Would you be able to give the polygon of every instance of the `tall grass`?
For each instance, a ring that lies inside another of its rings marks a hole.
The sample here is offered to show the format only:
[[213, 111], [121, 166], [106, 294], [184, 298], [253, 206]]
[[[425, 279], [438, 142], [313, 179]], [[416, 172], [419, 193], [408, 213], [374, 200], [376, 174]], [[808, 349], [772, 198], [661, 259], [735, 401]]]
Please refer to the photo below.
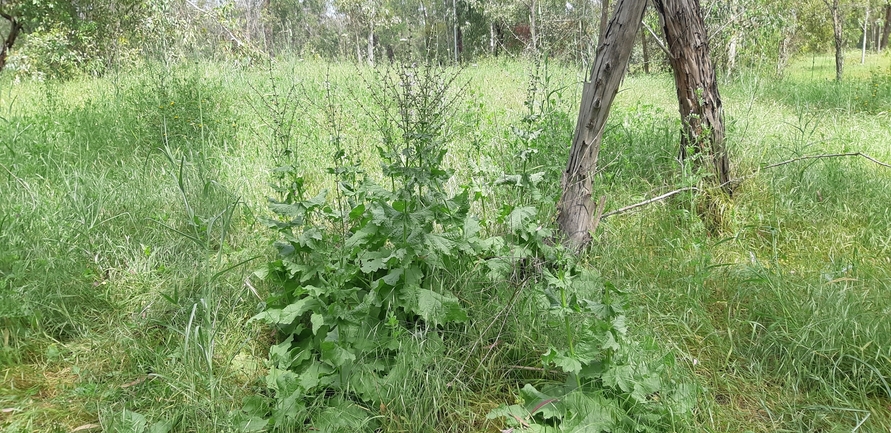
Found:
[[[277, 151], [274, 122], [260, 105], [273, 101], [295, 110], [286, 141], [311, 189], [329, 183], [334, 149], [325, 130], [324, 100], [330, 92], [339, 107], [337, 132], [369, 173], [378, 170], [372, 120], [363, 109], [372, 99], [356, 67], [287, 60], [249, 70], [216, 64], [148, 68], [119, 76], [63, 82], [0, 82], [0, 410], [3, 431], [67, 431], [92, 423], [110, 431], [240, 431], [246, 428], [244, 406], [266, 391], [262, 379], [271, 334], [246, 320], [255, 314], [267, 290], [250, 272], [273, 257], [272, 235], [263, 225]], [[691, 431], [885, 431], [891, 426], [889, 298], [891, 227], [888, 211], [891, 172], [860, 157], [799, 162], [750, 175], [735, 191], [724, 234], [711, 237], [695, 213], [695, 196], [684, 195], [602, 221], [585, 261], [607, 280], [629, 292], [631, 333], [658, 341], [702, 387]], [[529, 287], [490, 284], [482, 275], [486, 269], [470, 266], [439, 277], [445, 288], [461, 293], [472, 320], [436, 347], [416, 347], [404, 353], [386, 408], [358, 408], [346, 399], [326, 416], [332, 431], [349, 416], [376, 420], [388, 431], [487, 431], [499, 426], [484, 415], [501, 403], [512, 403], [520, 386], [549, 378], [532, 368], [550, 343], [561, 339], [541, 310]], [[542, 224], [549, 224], [578, 103], [578, 72], [560, 66], [491, 60], [463, 70], [469, 88], [449, 124], [450, 150], [445, 163], [456, 171], [450, 187], [467, 186], [484, 198], [477, 211], [493, 218], [507, 202], [539, 206]], [[829, 82], [815, 59], [800, 59], [782, 80], [746, 73], [723, 85], [731, 160], [737, 176], [747, 176], [768, 163], [812, 154], [860, 151], [891, 162], [886, 57], [877, 56], [842, 84]], [[628, 77], [606, 129], [595, 195], [607, 195], [607, 211], [689, 184], [675, 162], [679, 129], [670, 75]], [[495, 181], [521, 173], [544, 173], [539, 197]], [[436, 371], [415, 369], [433, 356], [438, 362]], [[302, 102], [284, 97], [292, 86]], [[470, 287], [449, 286], [465, 280]]]

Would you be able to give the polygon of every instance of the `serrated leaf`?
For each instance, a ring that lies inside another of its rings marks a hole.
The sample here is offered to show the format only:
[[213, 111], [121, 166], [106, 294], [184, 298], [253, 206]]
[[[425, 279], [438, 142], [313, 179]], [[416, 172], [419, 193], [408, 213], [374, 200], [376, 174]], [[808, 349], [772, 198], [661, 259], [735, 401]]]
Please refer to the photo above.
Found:
[[502, 405], [490, 411], [486, 416], [487, 419], [505, 418], [510, 425], [520, 425], [520, 420], [526, 421], [525, 420], [528, 415], [528, 410], [524, 407], [520, 405]]
[[367, 207], [363, 204], [359, 204], [359, 205], [355, 207], [350, 211], [349, 216], [350, 220], [355, 220], [364, 215], [366, 208]]
[[642, 380], [639, 380], [634, 383], [633, 389], [631, 395], [638, 403], [644, 403], [648, 401], [648, 396], [662, 389], [662, 381], [658, 375], [651, 373], [652, 374], [645, 375]]
[[324, 325], [324, 316], [318, 313], [314, 313], [310, 316], [310, 320], [312, 327], [312, 332], [315, 336], [317, 334], [319, 329]]
[[331, 369], [329, 367], [317, 362], [313, 362], [297, 377], [297, 382], [303, 390], [307, 392], [311, 391], [317, 387], [321, 381], [322, 377], [331, 374]]
[[300, 203], [291, 204], [281, 203], [270, 203], [269, 208], [272, 212], [278, 215], [290, 218], [299, 218], [304, 216], [306, 212], [306, 208]]
[[520, 391], [520, 395], [524, 402], [524, 406], [527, 416], [540, 415], [543, 419], [560, 418], [564, 417], [565, 411], [561, 399], [556, 396], [549, 395], [538, 390], [530, 384], [526, 384]]
[[371, 414], [368, 410], [350, 401], [341, 399], [326, 402], [327, 407], [319, 414], [313, 417], [312, 424], [313, 429], [323, 432], [349, 432], [376, 431], [373, 427], [373, 421], [369, 421]]
[[545, 178], [546, 172], [542, 171], [541, 172], [537, 172], [530, 175], [529, 176], [529, 181], [534, 185], [538, 184], [539, 183]]
[[169, 433], [173, 429], [175, 422], [174, 420], [167, 420], [165, 421], [160, 421], [156, 422], [149, 427], [147, 433]]
[[373, 237], [378, 231], [378, 227], [373, 224], [367, 224], [347, 239], [344, 244], [344, 247], [348, 249], [352, 249], [359, 246], [364, 244], [366, 239]]
[[618, 388], [624, 392], [630, 392], [633, 388], [633, 382], [634, 376], [633, 367], [629, 365], [616, 365], [613, 366], [603, 373], [602, 378], [604, 384], [614, 388]]
[[427, 322], [435, 326], [446, 323], [464, 322], [468, 318], [466, 313], [455, 296], [451, 295], [445, 295], [425, 289], [418, 290], [417, 305], [414, 311], [419, 315]]
[[616, 427], [616, 421], [612, 411], [621, 409], [616, 407], [616, 403], [606, 400], [600, 395], [577, 391], [566, 395], [563, 399], [567, 412], [575, 414], [572, 418], [564, 420], [562, 431], [577, 433], [590, 433], [613, 432]]
[[392, 287], [396, 286], [400, 280], [403, 274], [403, 268], [399, 267], [391, 270], [387, 275], [382, 278], [382, 281], [386, 284]]
[[269, 419], [254, 416], [242, 421], [238, 424], [240, 432], [245, 433], [255, 433], [265, 431], [269, 423]]
[[120, 422], [118, 431], [124, 433], [143, 433], [147, 426], [147, 421], [144, 415], [131, 411], [125, 409], [121, 415], [119, 420]]
[[360, 268], [363, 273], [372, 273], [385, 267], [385, 261], [380, 257], [368, 257], [360, 260]]
[[507, 259], [496, 257], [486, 261], [486, 265], [489, 270], [487, 276], [491, 281], [496, 282], [503, 281], [506, 277], [513, 269], [511, 264]]
[[442, 236], [431, 233], [427, 233], [424, 238], [425, 242], [430, 251], [447, 256], [451, 255], [454, 246], [454, 242]]
[[549, 357], [548, 361], [565, 372], [576, 374], [582, 370], [582, 363], [578, 360], [566, 354], [562, 353], [562, 351], [556, 351]]
[[323, 341], [320, 346], [321, 352], [321, 357], [322, 361], [326, 362], [335, 367], [340, 367], [347, 363], [355, 360], [356, 358], [355, 354], [343, 347], [339, 345], [334, 341]]
[[467, 215], [465, 219], [463, 227], [463, 235], [466, 240], [470, 240], [478, 237], [481, 230], [480, 222], [477, 218], [471, 215]]
[[535, 217], [537, 210], [535, 207], [527, 206], [528, 207], [515, 208], [508, 216], [508, 225], [512, 232], [519, 230], [525, 226], [527, 222], [531, 220]]
[[293, 323], [296, 319], [305, 313], [322, 305], [316, 298], [303, 298], [289, 305], [283, 309], [273, 309], [262, 312], [253, 317], [248, 321], [262, 320], [270, 324], [289, 325]]
[[626, 318], [624, 315], [620, 315], [613, 318], [612, 324], [613, 328], [617, 331], [619, 335], [623, 336], [627, 335], [627, 331], [628, 331], [626, 322]]

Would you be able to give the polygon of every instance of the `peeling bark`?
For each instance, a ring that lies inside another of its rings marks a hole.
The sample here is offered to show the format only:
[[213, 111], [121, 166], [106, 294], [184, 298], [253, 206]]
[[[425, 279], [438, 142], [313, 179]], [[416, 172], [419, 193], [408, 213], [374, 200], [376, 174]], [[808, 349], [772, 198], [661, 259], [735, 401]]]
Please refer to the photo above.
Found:
[[596, 166], [604, 127], [612, 103], [627, 69], [628, 63], [645, 10], [647, 0], [618, 0], [612, 17], [607, 26], [599, 45], [589, 81], [584, 83], [580, 109], [567, 166], [562, 179], [563, 194], [558, 204], [558, 225], [567, 238], [568, 244], [575, 249], [583, 248], [591, 239], [592, 218], [597, 206], [592, 200], [593, 177]]
[[[729, 160], [724, 143], [724, 129], [722, 105], [716, 82], [716, 75], [709, 56], [708, 37], [702, 17], [698, 0], [654, 0], [655, 5], [661, 20], [670, 54], [669, 61], [672, 67], [676, 85], [682, 128], [680, 155], [682, 159], [693, 156], [693, 162], [697, 167], [708, 170], [710, 175], [708, 181], [714, 185], [722, 185], [725, 191], [730, 193], [729, 174]], [[689, 149], [693, 155], [686, 155]]]

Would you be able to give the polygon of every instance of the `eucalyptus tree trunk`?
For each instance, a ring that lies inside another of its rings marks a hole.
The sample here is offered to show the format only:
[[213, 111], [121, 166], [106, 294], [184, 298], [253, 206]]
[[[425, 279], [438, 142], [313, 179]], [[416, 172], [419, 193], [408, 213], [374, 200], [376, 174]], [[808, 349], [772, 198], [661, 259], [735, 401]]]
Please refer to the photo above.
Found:
[[532, 48], [532, 52], [537, 52], [539, 44], [538, 40], [539, 36], [539, 31], [537, 23], [537, 10], [538, 6], [537, 4], [537, 0], [532, 0], [530, 4], [530, 33]]
[[613, 16], [607, 25], [596, 54], [589, 81], [584, 83], [580, 109], [567, 166], [562, 177], [563, 192], [558, 205], [557, 221], [570, 246], [578, 250], [591, 241], [590, 233], [595, 205], [592, 199], [593, 176], [595, 171], [604, 127], [612, 104], [625, 73], [648, 0], [618, 0]]
[[866, 50], [867, 48], [869, 16], [870, 12], [869, 4], [867, 2], [865, 9], [865, 16], [863, 24], [862, 52], [861, 57], [861, 64], [865, 63]]
[[598, 45], [602, 41], [605, 35], [605, 32], [607, 28], [609, 17], [609, 8], [610, 0], [601, 0], [601, 10], [600, 33], [600, 40], [598, 41]]
[[891, 35], [891, 4], [885, 5], [885, 16], [881, 40], [879, 46], [879, 50], [884, 50], [887, 46], [889, 38], [889, 35]]
[[680, 155], [682, 159], [688, 157], [687, 152], [692, 151], [696, 157], [693, 161], [696, 167], [708, 170], [709, 180], [713, 185], [720, 185], [729, 193], [729, 159], [724, 143], [724, 129], [722, 105], [716, 82], [716, 75], [709, 56], [708, 37], [702, 17], [698, 0], [653, 0], [661, 19], [670, 55], [669, 59], [675, 80], [682, 126]]
[[843, 65], [844, 61], [843, 44], [843, 27], [842, 18], [840, 13], [839, 0], [823, 0], [825, 4], [831, 13], [832, 17], [835, 52], [836, 72], [836, 81], [842, 81], [843, 75]]
[[375, 62], [374, 51], [374, 26], [372, 22], [369, 26], [369, 30], [367, 36], [367, 60], [369, 64], [373, 66]]
[[641, 42], [643, 59], [644, 73], [646, 74], [650, 74], [650, 59], [648, 47], [647, 34], [646, 30], [642, 28], [640, 32], [641, 36]]
[[2, 71], [5, 67], [9, 51], [13, 46], [22, 29], [22, 25], [17, 18], [1, 10], [0, 11], [0, 16], [8, 21], [10, 25], [10, 29], [5, 39], [0, 46], [0, 71]]

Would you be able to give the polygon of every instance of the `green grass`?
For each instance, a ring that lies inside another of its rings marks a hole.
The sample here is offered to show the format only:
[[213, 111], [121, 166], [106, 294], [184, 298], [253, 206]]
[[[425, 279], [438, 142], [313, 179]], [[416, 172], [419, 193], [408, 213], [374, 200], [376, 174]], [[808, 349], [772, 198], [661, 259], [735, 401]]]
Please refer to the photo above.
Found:
[[[272, 168], [296, 160], [313, 190], [327, 186], [332, 150], [324, 124], [325, 80], [330, 80], [338, 128], [344, 142], [371, 172], [378, 170], [372, 121], [367, 115], [369, 73], [349, 65], [283, 61], [270, 68], [241, 69], [221, 64], [149, 68], [118, 76], [51, 83], [1, 81], [0, 90], [0, 297], [0, 428], [8, 432], [67, 431], [91, 423], [110, 431], [139, 431], [127, 423], [173, 423], [172, 431], [237, 431], [244, 398], [266, 392], [262, 379], [271, 334], [257, 324], [248, 324], [268, 289], [250, 273], [272, 257], [273, 234], [263, 226]], [[585, 260], [607, 280], [630, 291], [632, 333], [674, 353], [680, 374], [694, 377], [702, 389], [691, 431], [877, 431], [891, 429], [891, 351], [891, 260], [891, 171], [859, 157], [804, 161], [758, 172], [741, 184], [729, 205], [725, 232], [710, 236], [696, 215], [694, 197], [684, 195], [603, 221]], [[541, 374], [515, 366], [535, 366], [541, 351], [560, 336], [545, 320], [534, 297], [513, 299], [511, 291], [492, 293], [477, 269], [467, 267], [442, 282], [477, 281], [459, 289], [474, 320], [437, 348], [414, 348], [401, 358], [406, 373], [393, 383], [391, 407], [357, 409], [344, 403], [331, 421], [346, 413], [378, 419], [388, 431], [492, 431], [497, 426], [484, 415], [502, 403], [512, 404], [517, 388], [542, 379]], [[850, 54], [845, 83], [833, 83], [832, 57], [803, 58], [792, 64], [783, 80], [745, 73], [722, 85], [733, 174], [744, 177], [763, 165], [804, 155], [859, 151], [891, 163], [891, 86], [888, 56], [871, 55], [861, 67]], [[523, 141], [511, 128], [524, 128], [530, 64], [491, 59], [462, 71], [468, 87], [450, 126], [451, 153], [446, 160], [456, 171], [453, 188], [467, 184], [487, 198], [479, 212], [493, 217], [505, 203], [534, 204], [550, 219], [579, 99], [579, 71], [550, 64], [544, 93], [554, 97], [545, 117], [527, 125], [541, 130], [534, 139]], [[686, 184], [675, 160], [679, 124], [670, 75], [627, 77], [607, 127], [595, 195], [608, 195], [607, 212]], [[493, 185], [494, 178], [523, 170], [548, 173], [542, 201]], [[276, 143], [265, 101], [277, 101], [293, 130]], [[539, 150], [526, 164], [515, 155], [528, 146]], [[425, 372], [418, 367], [435, 354], [437, 369]]]

